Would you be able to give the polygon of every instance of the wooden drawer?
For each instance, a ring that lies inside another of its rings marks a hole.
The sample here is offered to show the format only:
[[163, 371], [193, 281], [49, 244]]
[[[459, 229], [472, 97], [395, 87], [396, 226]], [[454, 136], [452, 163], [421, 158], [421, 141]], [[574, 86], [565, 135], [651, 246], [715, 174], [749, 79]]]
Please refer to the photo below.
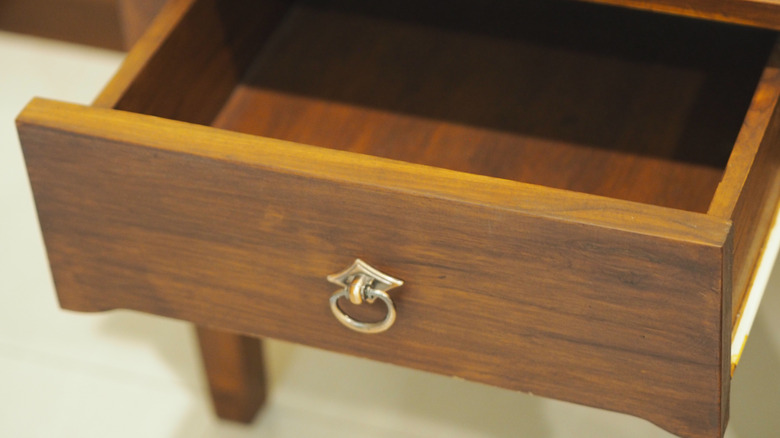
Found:
[[[35, 99], [18, 118], [18, 126], [60, 302], [64, 308], [85, 311], [131, 309], [187, 320], [196, 324], [259, 337], [271, 337], [635, 415], [688, 438], [722, 436], [728, 415], [732, 335], [778, 202], [780, 187], [777, 104], [780, 82], [774, 32], [581, 4], [455, 3], [354, 2], [318, 2], [182, 0], [169, 3], [92, 107]], [[390, 293], [398, 310], [397, 322], [385, 333], [369, 335], [346, 330], [332, 315], [327, 301], [335, 288], [325, 280], [359, 257], [406, 284]]]

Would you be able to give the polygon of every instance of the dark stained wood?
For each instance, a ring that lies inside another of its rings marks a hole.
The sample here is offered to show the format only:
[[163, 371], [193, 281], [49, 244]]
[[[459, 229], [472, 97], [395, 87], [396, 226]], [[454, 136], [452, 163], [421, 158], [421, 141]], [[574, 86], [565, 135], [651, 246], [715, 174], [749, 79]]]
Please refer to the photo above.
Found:
[[[775, 49], [757, 89], [751, 107], [746, 117], [724, 176], [707, 214], [733, 220], [735, 232], [734, 243], [733, 301], [740, 304], [744, 301], [773, 217], [777, 209], [780, 196], [780, 111], [777, 106], [780, 95], [780, 50]], [[735, 305], [733, 311], [735, 325], [741, 314], [741, 305]]]
[[771, 33], [580, 4], [537, 2], [427, 2], [394, 1], [390, 2], [300, 2], [285, 19], [283, 28], [268, 42], [237, 93], [249, 87], [399, 114], [560, 142], [584, 148], [597, 148], [724, 168], [775, 37]]
[[[730, 311], [721, 277], [728, 248], [729, 222], [698, 214], [591, 196], [336, 151], [329, 151], [144, 116], [37, 100], [19, 117], [19, 128], [61, 305], [75, 310], [135, 309], [256, 336], [272, 337], [641, 416], [683, 436], [712, 437], [723, 434], [728, 374], [722, 374], [730, 356], [723, 337], [730, 332]], [[329, 312], [327, 301], [333, 287], [323, 277], [347, 266], [356, 256], [407, 282], [395, 295], [400, 320], [385, 334], [370, 337], [344, 329]]]
[[255, 338], [198, 326], [197, 335], [212, 399], [217, 415], [221, 418], [239, 422], [248, 423], [253, 420], [266, 397], [265, 370], [260, 340]]
[[193, 3], [193, 0], [169, 0], [164, 5], [144, 33], [134, 45], [132, 49], [128, 54], [117, 72], [92, 103], [96, 107], [113, 108], [117, 102], [133, 83], [141, 72], [163, 45], [166, 39], [176, 28]]
[[234, 87], [254, 54], [263, 44], [267, 36], [272, 32], [287, 6], [285, 1], [232, 0], [227, 2], [212, 0], [195, 2], [191, 0], [176, 0], [161, 12], [161, 16], [130, 54], [118, 74], [95, 101], [96, 106], [113, 108], [197, 123], [209, 124]]
[[117, 50], [130, 49], [166, 0], [0, 0], [0, 29]]
[[116, 7], [116, 0], [0, 0], [0, 30], [30, 34], [38, 36], [111, 49], [120, 50], [125, 47], [121, 30], [121, 25]]
[[[721, 246], [729, 229], [728, 222], [702, 214], [604, 198], [476, 175], [340, 151], [333, 151], [300, 144], [187, 124], [169, 123], [158, 118], [140, 117], [136, 114], [110, 111], [44, 99], [34, 98], [17, 118], [17, 126], [21, 128], [33, 122], [57, 129], [101, 136], [113, 140], [127, 140], [126, 135], [140, 136], [152, 147], [221, 160], [239, 157], [242, 162], [251, 162], [253, 166], [271, 167], [290, 173], [319, 178], [335, 179], [377, 187], [392, 186], [404, 192], [424, 191], [446, 199], [457, 199], [467, 203], [489, 204], [495, 207], [519, 210], [555, 221], [586, 223], [594, 226], [649, 235], [671, 240], [688, 240], [697, 244]], [[186, 128], [189, 141], [170, 141], [182, 128]], [[355, 172], [355, 166], [361, 166], [362, 172]], [[78, 122], [83, 117], [92, 121]]]
[[730, 406], [729, 398], [732, 373], [731, 351], [732, 335], [734, 329], [731, 309], [734, 307], [732, 286], [733, 272], [734, 232], [732, 227], [728, 238], [722, 248], [722, 254], [720, 271], [721, 297], [722, 310], [720, 328], [721, 326], [720, 341], [723, 360], [719, 375], [721, 386], [718, 399], [720, 416], [716, 436], [723, 437], [729, 420]]
[[633, 8], [692, 17], [767, 28], [776, 30], [780, 30], [780, 4], [772, 0], [642, 0], [583, 0], [590, 2]]
[[[464, 31], [452, 30], [471, 19], [455, 12], [445, 20], [421, 7], [413, 13], [366, 10], [362, 4], [338, 4], [353, 14], [316, 3], [298, 6], [259, 56], [253, 52], [258, 47], [221, 40], [221, 29], [256, 25], [234, 22], [230, 14], [224, 24], [205, 12], [187, 12], [170, 42], [160, 43], [171, 30], [156, 32], [154, 42], [133, 52], [120, 73], [95, 104], [198, 123], [210, 122], [232, 88], [237, 86], [218, 121], [219, 126], [245, 132], [634, 201], [705, 212], [711, 200], [764, 61], [771, 39], [759, 32], [731, 29], [729, 33], [705, 23], [682, 27], [678, 21], [632, 13], [599, 14], [599, 24], [584, 20], [592, 6], [575, 4], [561, 20], [560, 11], [526, 4], [512, 15], [485, 12], [482, 26]], [[242, 60], [257, 58], [255, 68], [239, 83], [233, 73], [237, 68], [232, 58], [213, 54], [230, 52]], [[205, 44], [187, 37], [192, 31], [217, 33]], [[507, 19], [520, 31], [507, 34], [496, 33]], [[615, 26], [627, 35], [622, 39], [609, 38]], [[200, 64], [210, 64], [209, 71], [229, 74], [201, 73]], [[677, 40], [687, 40], [692, 48], [680, 50]], [[555, 33], [539, 26], [551, 20]], [[201, 99], [200, 103], [182, 103], [183, 99]], [[432, 22], [432, 29], [418, 26]]]
[[721, 169], [653, 157], [616, 152], [590, 147], [579, 147], [563, 142], [519, 135], [412, 117], [246, 87], [236, 91], [214, 126], [231, 130], [417, 163], [444, 168], [645, 203], [702, 212], [706, 211], [722, 173]]
[[[128, 307], [249, 336], [268, 336], [640, 416], [684, 437], [722, 437], [727, 422], [732, 314], [739, 305], [741, 278], [759, 246], [761, 220], [755, 213], [777, 201], [775, 99], [779, 88], [773, 60], [750, 101], [775, 36], [761, 31], [601, 8], [579, 3], [471, 2], [382, 2], [306, 1], [287, 11], [287, 3], [175, 0], [164, 9], [92, 108], [35, 99], [18, 118], [18, 125], [61, 305], [86, 312]], [[407, 283], [393, 294], [399, 311], [399, 322], [387, 333], [370, 337], [348, 331], [331, 316], [326, 301], [334, 289], [324, 277], [344, 268], [357, 256]], [[238, 335], [219, 334], [228, 341], [205, 341], [206, 351], [233, 344], [232, 364], [256, 363]], [[224, 378], [207, 353], [205, 358], [212, 382]], [[223, 130], [140, 115], [133, 112], [217, 126]]]

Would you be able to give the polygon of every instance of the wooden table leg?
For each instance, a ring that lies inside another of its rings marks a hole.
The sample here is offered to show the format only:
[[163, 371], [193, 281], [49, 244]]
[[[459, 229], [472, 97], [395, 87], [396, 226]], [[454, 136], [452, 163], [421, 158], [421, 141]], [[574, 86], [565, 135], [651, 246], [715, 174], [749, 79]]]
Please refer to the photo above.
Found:
[[216, 414], [223, 419], [246, 423], [250, 423], [265, 400], [266, 390], [264, 365], [260, 339], [197, 326], [197, 333], [202, 357]]

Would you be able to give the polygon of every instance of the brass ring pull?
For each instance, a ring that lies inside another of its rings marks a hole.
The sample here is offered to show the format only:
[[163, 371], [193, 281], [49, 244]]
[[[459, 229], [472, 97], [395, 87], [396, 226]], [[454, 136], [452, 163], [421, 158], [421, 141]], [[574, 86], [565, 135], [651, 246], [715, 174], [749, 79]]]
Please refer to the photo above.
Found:
[[[327, 276], [328, 281], [343, 287], [332, 294], [329, 301], [331, 310], [337, 320], [347, 327], [358, 332], [371, 334], [383, 332], [392, 326], [396, 319], [396, 311], [393, 301], [387, 293], [389, 290], [403, 285], [403, 281], [392, 277], [377, 270], [359, 259], [356, 259], [352, 266], [343, 272]], [[364, 300], [371, 304], [378, 298], [387, 306], [387, 313], [383, 320], [376, 322], [365, 322], [354, 319], [345, 313], [338, 305], [338, 300], [343, 297], [348, 298], [353, 304], [360, 305]]]

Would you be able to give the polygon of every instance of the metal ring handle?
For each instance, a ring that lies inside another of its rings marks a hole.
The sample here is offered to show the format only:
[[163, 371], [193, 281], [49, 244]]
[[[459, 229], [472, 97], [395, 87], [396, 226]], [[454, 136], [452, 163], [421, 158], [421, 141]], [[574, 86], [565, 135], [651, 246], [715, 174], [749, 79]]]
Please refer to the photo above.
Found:
[[[332, 313], [343, 325], [353, 330], [363, 333], [380, 333], [392, 326], [396, 318], [396, 312], [394, 304], [387, 291], [403, 285], [403, 281], [383, 273], [359, 259], [356, 259], [352, 266], [341, 272], [327, 276], [327, 280], [332, 283], [343, 287], [331, 295], [329, 302]], [[338, 300], [343, 297], [348, 298], [351, 303], [359, 306], [364, 300], [372, 304], [377, 298], [383, 301], [387, 308], [387, 313], [384, 319], [378, 322], [366, 322], [355, 320], [345, 313], [338, 305]]]
[[329, 302], [331, 310], [334, 315], [342, 324], [351, 329], [362, 333], [373, 334], [385, 331], [392, 326], [396, 318], [396, 312], [394, 304], [388, 294], [383, 291], [366, 288], [365, 293], [366, 300], [370, 302], [377, 298], [384, 302], [387, 308], [387, 313], [384, 319], [378, 322], [364, 322], [356, 320], [345, 314], [338, 304], [338, 300], [343, 297], [348, 298], [350, 291], [346, 288], [337, 291], [331, 295]]

